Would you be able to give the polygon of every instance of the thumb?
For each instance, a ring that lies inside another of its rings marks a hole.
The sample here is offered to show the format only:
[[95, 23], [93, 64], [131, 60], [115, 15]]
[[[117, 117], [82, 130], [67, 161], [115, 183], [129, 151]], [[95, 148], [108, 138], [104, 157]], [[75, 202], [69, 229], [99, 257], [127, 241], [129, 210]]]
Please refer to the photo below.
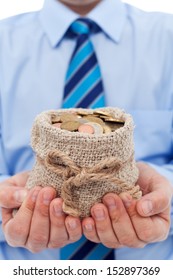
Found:
[[21, 205], [25, 198], [28, 192], [28, 190], [22, 187], [15, 187], [9, 186], [0, 189], [0, 207], [8, 208], [12, 209], [13, 208], [17, 208]]
[[148, 217], [154, 215], [160, 214], [167, 209], [171, 208], [170, 207], [173, 191], [172, 185], [171, 184], [165, 177], [160, 174], [154, 169], [148, 165], [143, 163], [138, 163], [139, 173], [139, 178], [138, 183], [143, 191], [144, 196], [137, 202], [137, 210], [140, 215], [144, 217]]
[[169, 207], [171, 200], [171, 196], [170, 198], [169, 192], [167, 192], [163, 190], [156, 190], [152, 192], [143, 196], [137, 203], [137, 212], [142, 216], [147, 217], [161, 213]]

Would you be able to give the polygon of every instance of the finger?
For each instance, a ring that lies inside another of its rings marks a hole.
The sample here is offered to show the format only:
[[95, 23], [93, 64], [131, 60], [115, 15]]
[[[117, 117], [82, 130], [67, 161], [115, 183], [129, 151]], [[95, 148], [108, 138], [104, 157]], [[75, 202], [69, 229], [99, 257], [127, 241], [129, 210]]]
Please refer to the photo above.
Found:
[[119, 245], [115, 232], [113, 230], [110, 218], [109, 217], [108, 211], [105, 205], [101, 203], [97, 203], [99, 204], [95, 204], [91, 209], [91, 214], [95, 222], [95, 224], [98, 236], [102, 244], [109, 248], [117, 248]]
[[171, 185], [167, 179], [163, 176], [162, 176], [158, 173], [153, 168], [146, 164], [141, 162], [142, 163], [138, 163], [139, 172], [139, 176], [138, 183], [140, 186], [142, 190], [144, 195], [139, 201], [137, 204], [137, 210], [140, 215], [145, 216], [149, 216], [157, 214], [164, 211], [171, 203], [173, 189]]
[[56, 190], [51, 187], [44, 187], [39, 193], [37, 199], [33, 215], [32, 220], [29, 236], [26, 245], [28, 249], [32, 252], [38, 252], [42, 250], [47, 247], [48, 242], [49, 238], [50, 223], [49, 216], [49, 208], [51, 201], [55, 198], [56, 194]]
[[72, 243], [77, 241], [81, 238], [82, 234], [82, 228], [80, 219], [76, 217], [68, 216], [67, 216], [65, 220], [65, 223], [66, 227], [69, 237], [69, 243]]
[[2, 186], [0, 189], [0, 206], [5, 208], [9, 208], [11, 209], [20, 207], [20, 206], [26, 197], [28, 192], [28, 190], [21, 187], [14, 187], [7, 185], [6, 187], [5, 184], [3, 188]]
[[[169, 208], [165, 213], [160, 215], [156, 215], [152, 217], [151, 217], [153, 224], [153, 228], [155, 229], [156, 233], [156, 234], [155, 238], [152, 238], [152, 242], [158, 242], [162, 241], [166, 239], [169, 233], [171, 220], [170, 217], [170, 213]], [[149, 239], [150, 237], [150, 232], [149, 234]], [[152, 232], [151, 235], [152, 237]]]
[[12, 246], [16, 246], [20, 247], [25, 245], [29, 232], [33, 213], [37, 196], [41, 189], [40, 187], [35, 187], [29, 191], [28, 195], [18, 211], [17, 212], [13, 218], [12, 211], [12, 210], [4, 208], [2, 212], [3, 228], [7, 242]]
[[97, 233], [95, 225], [93, 218], [89, 217], [87, 217], [83, 219], [82, 224], [83, 232], [86, 238], [91, 241], [96, 243], [100, 243], [100, 240], [97, 234]]
[[133, 200], [127, 193], [123, 193], [120, 195], [123, 202], [124, 204], [131, 220], [137, 234], [138, 238], [146, 243], [160, 241], [166, 236], [166, 229], [168, 229], [168, 224], [165, 220], [158, 216], [148, 217], [143, 217], [139, 215], [136, 209], [136, 205], [137, 201]]
[[48, 246], [50, 248], [58, 248], [62, 247], [66, 245], [68, 241], [68, 235], [65, 224], [65, 220], [66, 216], [62, 209], [62, 204], [63, 202], [61, 198], [56, 198], [51, 202], [50, 207], [50, 217], [51, 225], [49, 241]]
[[166, 192], [163, 185], [161, 187], [156, 190], [150, 193], [143, 196], [137, 203], [137, 210], [140, 215], [145, 217], [152, 216], [158, 214], [162, 212], [168, 208], [170, 204], [170, 197], [169, 192]]
[[139, 248], [143, 247], [145, 245], [144, 244], [137, 236], [130, 218], [124, 206], [122, 201], [118, 195], [114, 194], [108, 194], [104, 196], [103, 201], [106, 206], [107, 206], [112, 223], [113, 228], [116, 235], [120, 244], [124, 246]]
[[29, 176], [29, 172], [28, 171], [24, 171], [24, 172], [19, 173], [13, 176], [6, 180], [6, 182], [7, 182], [13, 186], [18, 186], [25, 187], [27, 181]]

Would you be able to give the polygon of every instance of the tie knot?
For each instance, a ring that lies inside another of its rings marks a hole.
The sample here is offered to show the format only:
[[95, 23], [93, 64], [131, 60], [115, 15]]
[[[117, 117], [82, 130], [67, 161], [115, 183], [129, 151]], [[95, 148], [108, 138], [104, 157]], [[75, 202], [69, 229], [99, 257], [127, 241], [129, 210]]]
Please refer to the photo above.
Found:
[[90, 33], [92, 28], [94, 24], [91, 20], [87, 19], [86, 19], [81, 18], [77, 20], [72, 23], [70, 29], [75, 35], [88, 34]]

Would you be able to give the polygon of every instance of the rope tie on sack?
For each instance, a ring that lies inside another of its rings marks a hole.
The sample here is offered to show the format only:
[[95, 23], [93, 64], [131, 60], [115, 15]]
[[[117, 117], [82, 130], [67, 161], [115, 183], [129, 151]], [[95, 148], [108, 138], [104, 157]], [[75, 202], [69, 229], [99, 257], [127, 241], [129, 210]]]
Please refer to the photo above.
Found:
[[139, 186], [130, 186], [125, 182], [119, 178], [115, 177], [115, 173], [121, 169], [123, 165], [133, 160], [133, 153], [129, 158], [129, 159], [123, 162], [114, 157], [107, 159], [102, 160], [96, 164], [92, 167], [81, 167], [77, 166], [75, 162], [66, 154], [64, 152], [57, 150], [53, 150], [55, 151], [50, 151], [44, 160], [37, 158], [41, 163], [45, 165], [46, 168], [60, 176], [64, 181], [62, 186], [61, 195], [64, 201], [63, 207], [65, 211], [74, 216], [78, 216], [80, 215], [79, 211], [76, 206], [72, 199], [72, 193], [74, 187], [81, 188], [85, 183], [100, 182], [108, 182], [117, 185], [121, 192], [128, 191], [126, 192], [130, 193], [134, 198], [136, 193], [138, 198], [140, 190]]

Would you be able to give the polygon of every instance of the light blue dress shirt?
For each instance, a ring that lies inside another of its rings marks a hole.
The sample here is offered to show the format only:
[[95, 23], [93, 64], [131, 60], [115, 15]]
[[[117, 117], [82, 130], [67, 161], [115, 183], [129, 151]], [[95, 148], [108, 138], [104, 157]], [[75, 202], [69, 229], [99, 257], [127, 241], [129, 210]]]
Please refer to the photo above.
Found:
[[[134, 139], [135, 143], [136, 159], [145, 161], [151, 164], [173, 183], [173, 16], [160, 13], [148, 13], [123, 3], [118, 0], [104, 0], [87, 16], [99, 24], [103, 31], [92, 36], [91, 39], [95, 48], [101, 68], [106, 96], [107, 105], [122, 108], [134, 116], [135, 127]], [[0, 26], [0, 175], [1, 181], [8, 177], [21, 171], [31, 169], [34, 159], [30, 144], [30, 132], [35, 116], [45, 110], [61, 108], [65, 76], [68, 64], [75, 45], [75, 41], [65, 38], [64, 35], [70, 24], [79, 16], [55, 0], [46, 0], [41, 11], [17, 16], [1, 21]], [[173, 259], [173, 229], [172, 224], [169, 235], [166, 241], [147, 245], [144, 249], [121, 248], [115, 251], [117, 259]], [[41, 253], [33, 254], [22, 248], [13, 248], [7, 245], [1, 229], [0, 234], [0, 259], [59, 259], [59, 249], [42, 251]]]

